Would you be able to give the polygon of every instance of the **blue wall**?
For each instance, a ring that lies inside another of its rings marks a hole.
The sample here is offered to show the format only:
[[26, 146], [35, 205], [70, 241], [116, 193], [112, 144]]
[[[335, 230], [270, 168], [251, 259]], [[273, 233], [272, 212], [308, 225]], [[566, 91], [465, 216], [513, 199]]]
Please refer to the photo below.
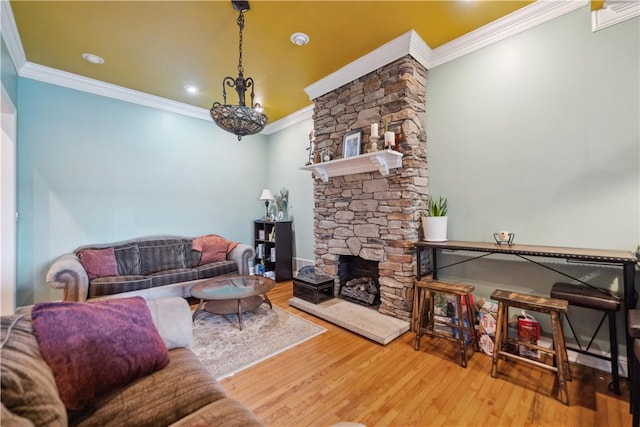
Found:
[[251, 243], [252, 220], [262, 214], [264, 206], [258, 199], [267, 176], [266, 137], [258, 135], [237, 140], [235, 136], [219, 130], [213, 122], [192, 118], [73, 90], [20, 77], [19, 81], [18, 150], [18, 239], [17, 306], [43, 300], [61, 299], [61, 292], [48, 289], [45, 283], [46, 271], [55, 258], [81, 245], [112, 241], [153, 234], [173, 234], [193, 236], [208, 233], [215, 233], [240, 242]]
[[309, 260], [314, 260], [313, 211], [314, 204], [313, 197], [313, 180], [311, 172], [298, 169], [308, 161], [309, 152], [307, 149], [309, 145], [308, 135], [313, 128], [313, 121], [308, 119], [287, 128], [270, 136], [268, 146], [268, 178], [269, 186], [274, 193], [284, 187], [289, 190], [289, 213], [293, 220], [294, 244], [294, 257]]
[[449, 239], [491, 241], [494, 230], [506, 229], [516, 233], [516, 241], [531, 244], [634, 250], [640, 241], [640, 86], [640, 27], [638, 17], [595, 33], [590, 28], [589, 7], [585, 7], [525, 32], [430, 70], [427, 88], [427, 140], [430, 192], [449, 197]]

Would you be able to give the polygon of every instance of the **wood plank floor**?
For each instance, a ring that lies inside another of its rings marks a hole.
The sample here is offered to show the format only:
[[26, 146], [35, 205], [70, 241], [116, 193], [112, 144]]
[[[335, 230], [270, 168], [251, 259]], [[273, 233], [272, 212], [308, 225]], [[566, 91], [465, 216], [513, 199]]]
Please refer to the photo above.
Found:
[[629, 387], [625, 380], [621, 385], [624, 394], [616, 396], [605, 390], [611, 375], [580, 365], [572, 365], [573, 381], [569, 383], [570, 406], [566, 406], [556, 399], [555, 375], [551, 372], [511, 361], [500, 363], [498, 379], [491, 378], [491, 358], [481, 353], [471, 354], [467, 369], [459, 366], [455, 343], [443, 339], [423, 337], [420, 352], [413, 349], [415, 334], [409, 331], [388, 345], [383, 346], [287, 305], [292, 293], [292, 281], [279, 283], [269, 294], [271, 301], [280, 307], [327, 328], [327, 332], [278, 355], [221, 381], [231, 397], [241, 401], [269, 426], [328, 426], [340, 422], [355, 422], [373, 426], [631, 426], [631, 417], [628, 411]]

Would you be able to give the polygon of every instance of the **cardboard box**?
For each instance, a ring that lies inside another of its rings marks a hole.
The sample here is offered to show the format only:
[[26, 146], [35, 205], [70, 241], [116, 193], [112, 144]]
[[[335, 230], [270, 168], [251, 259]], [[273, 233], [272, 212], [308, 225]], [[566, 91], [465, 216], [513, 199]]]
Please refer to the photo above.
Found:
[[495, 343], [495, 334], [497, 322], [496, 323], [498, 305], [494, 302], [486, 301], [481, 297], [476, 304], [478, 311], [479, 320], [478, 327], [478, 343], [482, 352], [490, 356], [493, 356]]
[[494, 341], [495, 337], [490, 336], [485, 333], [479, 333], [479, 346], [482, 352], [492, 357], [494, 353]]
[[[532, 344], [537, 345], [540, 338], [540, 326], [537, 320], [523, 311], [521, 316], [518, 316], [518, 341], [526, 342]], [[519, 345], [519, 354], [522, 356], [534, 359], [540, 359], [540, 352], [534, 349], [530, 349], [522, 345]]]

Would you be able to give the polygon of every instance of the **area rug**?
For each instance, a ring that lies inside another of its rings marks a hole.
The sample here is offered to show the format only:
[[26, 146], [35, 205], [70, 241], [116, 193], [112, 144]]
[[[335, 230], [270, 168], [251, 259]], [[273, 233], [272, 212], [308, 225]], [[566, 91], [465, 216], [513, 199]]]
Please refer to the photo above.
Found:
[[199, 314], [193, 325], [194, 344], [192, 349], [199, 358], [216, 379], [220, 380], [291, 348], [326, 331], [326, 329], [296, 315], [288, 312], [274, 305], [272, 310], [264, 304], [254, 310], [243, 314], [243, 331], [239, 329], [237, 315], [216, 315], [205, 312]]

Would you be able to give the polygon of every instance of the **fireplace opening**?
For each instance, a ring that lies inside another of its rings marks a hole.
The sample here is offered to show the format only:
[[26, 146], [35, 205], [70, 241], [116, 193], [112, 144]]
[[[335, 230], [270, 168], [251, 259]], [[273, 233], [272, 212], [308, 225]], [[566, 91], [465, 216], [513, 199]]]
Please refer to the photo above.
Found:
[[341, 255], [339, 259], [338, 270], [338, 277], [340, 282], [338, 295], [343, 299], [366, 306], [376, 306], [380, 304], [380, 292], [378, 262], [364, 259], [357, 256], [345, 255]]

